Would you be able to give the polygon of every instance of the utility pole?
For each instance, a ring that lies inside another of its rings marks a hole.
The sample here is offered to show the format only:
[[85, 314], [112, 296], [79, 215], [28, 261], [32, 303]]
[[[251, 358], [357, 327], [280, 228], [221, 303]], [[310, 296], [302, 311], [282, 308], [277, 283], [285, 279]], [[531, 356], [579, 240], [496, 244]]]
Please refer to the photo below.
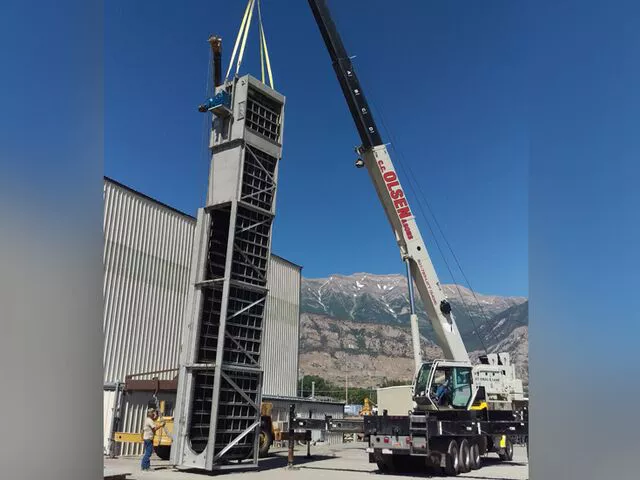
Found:
[[315, 381], [312, 381], [311, 390], [311, 397], [312, 399], [315, 398]]
[[[348, 404], [348, 357], [349, 353], [347, 352], [345, 355], [345, 404]], [[355, 348], [353, 344], [349, 344], [347, 349], [353, 349]]]
[[348, 404], [348, 370], [345, 375], [345, 404]]

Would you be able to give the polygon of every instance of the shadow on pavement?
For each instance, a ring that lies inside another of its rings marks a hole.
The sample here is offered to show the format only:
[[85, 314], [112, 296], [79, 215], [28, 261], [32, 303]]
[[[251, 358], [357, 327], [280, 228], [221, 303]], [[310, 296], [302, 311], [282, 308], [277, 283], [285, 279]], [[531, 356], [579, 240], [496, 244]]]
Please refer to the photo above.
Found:
[[526, 466], [529, 464], [525, 462], [513, 461], [503, 461], [498, 458], [490, 457], [482, 457], [482, 465], [485, 466], [499, 467], [518, 466]]
[[[372, 470], [331, 466], [314, 465], [318, 462], [339, 458], [336, 454], [316, 454], [308, 458], [303, 453], [294, 457], [293, 467], [303, 470], [311, 470], [330, 471], [350, 473], [367, 473], [373, 475], [388, 476], [377, 469]], [[257, 469], [250, 468], [234, 470], [208, 472], [196, 469], [182, 470], [186, 472], [198, 474], [203, 476], [220, 475], [227, 473], [252, 471], [257, 472], [281, 469], [285, 469], [288, 465], [288, 459], [287, 452], [276, 452], [265, 458], [260, 459]], [[440, 472], [433, 468], [420, 469], [408, 467], [393, 473], [392, 476], [403, 477], [442, 478]], [[493, 457], [482, 457], [482, 467], [502, 467], [507, 468], [515, 466], [527, 466], [527, 463], [515, 461], [505, 462]], [[482, 469], [463, 474], [459, 478], [463, 479], [486, 480], [520, 480], [515, 478], [505, 477], [490, 477], [482, 474]], [[157, 464], [165, 462], [157, 462], [155, 467], [151, 469], [155, 471], [173, 471], [175, 470], [170, 464]]]
[[[247, 468], [228, 470], [218, 470], [211, 472], [195, 469], [186, 469], [181, 471], [198, 474], [205, 476], [230, 474], [236, 472], [259, 472], [286, 468], [288, 465], [288, 456], [280, 454], [273, 454], [265, 458], [259, 459], [258, 468]], [[293, 467], [302, 467], [308, 463], [321, 461], [335, 458], [335, 455], [312, 455], [309, 459], [304, 455], [294, 457]], [[174, 470], [173, 467], [168, 466], [166, 467], [158, 467], [153, 470]]]
[[[387, 476], [391, 475], [397, 477], [443, 478], [443, 476], [437, 468], [431, 467], [425, 467], [422, 469], [416, 466], [408, 466], [390, 474], [386, 474], [377, 469], [373, 470], [347, 468], [323, 466], [316, 466], [309, 465], [301, 467], [307, 470], [316, 470], [341, 472], [366, 473], [373, 475]], [[497, 458], [483, 458], [482, 467], [500, 467], [527, 466], [527, 463], [517, 462], [504, 462]], [[518, 478], [502, 477], [494, 477], [482, 475], [482, 469], [465, 474], [461, 474], [459, 478], [464, 479], [487, 480], [521, 480]]]
[[[258, 467], [256, 471], [262, 471], [285, 468], [288, 464], [288, 458], [286, 455], [278, 454], [274, 454], [274, 455], [261, 459]], [[323, 455], [317, 454], [307, 458], [305, 455], [295, 456], [293, 462], [293, 467], [299, 467], [310, 468], [305, 466], [307, 464], [325, 460], [333, 459], [337, 458], [333, 455]]]

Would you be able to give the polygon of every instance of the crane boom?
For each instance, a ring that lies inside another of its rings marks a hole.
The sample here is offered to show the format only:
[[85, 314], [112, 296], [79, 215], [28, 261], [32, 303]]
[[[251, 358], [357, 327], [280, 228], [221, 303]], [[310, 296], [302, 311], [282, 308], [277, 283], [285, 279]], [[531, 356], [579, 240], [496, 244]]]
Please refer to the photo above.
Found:
[[[412, 211], [393, 164], [376, 124], [357, 76], [324, 0], [308, 0], [310, 6], [332, 61], [337, 78], [359, 134], [362, 143], [357, 152], [363, 157], [360, 166], [366, 167], [395, 235], [403, 261], [407, 262], [409, 271], [435, 331], [439, 345], [442, 349], [446, 359], [461, 362], [469, 362], [469, 356], [461, 337], [448, 301], [441, 286]], [[419, 357], [419, 339], [417, 328], [412, 328], [414, 354], [417, 364]]]

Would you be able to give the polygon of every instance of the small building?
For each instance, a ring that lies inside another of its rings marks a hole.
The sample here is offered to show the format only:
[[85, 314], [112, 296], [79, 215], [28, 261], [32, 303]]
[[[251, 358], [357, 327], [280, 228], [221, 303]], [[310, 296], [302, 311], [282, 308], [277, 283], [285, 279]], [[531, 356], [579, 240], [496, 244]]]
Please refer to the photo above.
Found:
[[413, 409], [412, 390], [412, 385], [405, 385], [401, 386], [396, 386], [381, 388], [377, 388], [377, 405], [379, 414], [382, 414], [384, 410], [387, 410], [388, 415], [406, 415]]
[[345, 416], [358, 416], [361, 410], [363, 409], [364, 405], [360, 404], [347, 404], [345, 405], [344, 406], [344, 412]]

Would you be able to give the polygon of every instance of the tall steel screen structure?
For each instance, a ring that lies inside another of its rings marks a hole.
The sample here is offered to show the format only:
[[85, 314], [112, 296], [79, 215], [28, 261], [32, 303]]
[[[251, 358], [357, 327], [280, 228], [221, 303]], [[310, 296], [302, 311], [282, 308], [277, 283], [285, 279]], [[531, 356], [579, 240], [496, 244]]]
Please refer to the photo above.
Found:
[[211, 470], [242, 468], [257, 464], [262, 380], [260, 357], [267, 288], [267, 272], [271, 247], [271, 227], [274, 218], [278, 165], [281, 156], [285, 97], [248, 74], [230, 81], [216, 88], [215, 96], [207, 101], [206, 108], [213, 116], [210, 146], [212, 154], [206, 206], [198, 212], [191, 269], [192, 275], [185, 319], [175, 417], [177, 421], [171, 462], [178, 467]]

